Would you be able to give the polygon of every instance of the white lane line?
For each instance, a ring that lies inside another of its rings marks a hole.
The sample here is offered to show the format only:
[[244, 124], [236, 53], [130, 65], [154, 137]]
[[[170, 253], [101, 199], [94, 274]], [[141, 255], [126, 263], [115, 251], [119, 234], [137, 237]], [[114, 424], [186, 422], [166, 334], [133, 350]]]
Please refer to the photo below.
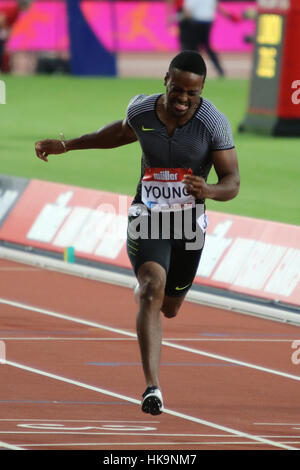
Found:
[[[197, 446], [208, 446], [206, 445], [218, 446], [249, 445], [259, 445], [263, 444], [251, 441], [239, 441], [227, 442], [217, 441], [207, 442], [205, 441], [201, 442], [196, 441], [186, 442], [172, 442], [160, 441], [156, 442], [150, 441], [152, 442], [119, 442], [83, 443], [72, 443], [42, 444], [21, 444], [27, 447], [54, 447], [61, 446], [59, 447], [80, 446], [105, 446], [109, 448], [113, 446], [153, 446], [151, 447], [167, 445], [168, 446], [176, 446], [176, 449], [178, 449], [178, 445]], [[194, 449], [187, 449], [192, 451]], [[291, 442], [292, 444], [295, 442]]]
[[275, 422], [271, 423], [264, 423], [256, 422], [258, 423], [254, 423], [252, 424], [259, 425], [264, 425], [281, 426], [300, 426], [300, 423], [273, 423]]
[[[137, 338], [135, 333], [117, 328], [110, 327], [106, 325], [72, 316], [51, 311], [50, 310], [32, 306], [6, 299], [0, 298], [0, 303], [45, 315], [51, 316], [57, 318], [94, 327], [100, 329], [125, 336], [128, 336], [132, 338]], [[191, 353], [212, 358], [215, 359], [226, 362], [272, 374], [293, 380], [300, 381], [300, 376], [295, 375], [269, 368], [239, 360], [197, 349], [169, 342], [163, 339], [162, 344], [169, 347]]]
[[[184, 433], [178, 434], [165, 433], [141, 432], [125, 432], [127, 433], [119, 432], [101, 432], [75, 431], [60, 431], [0, 431], [0, 434], [9, 435], [7, 434], [26, 435], [78, 435], [83, 436], [87, 435], [108, 436], [139, 436], [172, 437], [193, 437], [195, 438], [200, 437], [233, 439], [237, 439], [242, 437], [238, 435], [214, 434], [188, 434]], [[282, 435], [277, 436], [275, 435], [260, 435], [256, 436], [263, 439], [268, 438], [275, 439], [281, 439], [280, 444], [284, 443], [286, 439], [298, 439], [294, 442], [300, 445], [300, 435], [294, 435], [290, 436]]]
[[[254, 435], [240, 431], [224, 426], [181, 413], [168, 409], [164, 409], [164, 413], [186, 420], [209, 427], [250, 440], [258, 442], [272, 447], [276, 447], [288, 450], [300, 450], [290, 446]], [[22, 364], [7, 360], [5, 364], [17, 368], [56, 380], [90, 390], [106, 395], [114, 397], [140, 406], [140, 400], [139, 400], [120, 394], [98, 387], [51, 373]]]
[[[71, 419], [51, 419], [23, 418], [18, 419], [16, 418], [0, 418], [0, 422], [16, 422], [18, 423], [23, 422], [30, 423], [32, 427], [36, 424], [37, 425], [46, 424], [50, 424], [55, 427], [55, 423], [99, 423], [108, 423], [113, 426], [115, 423], [136, 424], [134, 425], [147, 424], [160, 424], [160, 421], [138, 420], [95, 420], [87, 419], [89, 420]], [[196, 437], [211, 437], [209, 438], [218, 437], [223, 437], [234, 438], [240, 436], [228, 436], [228, 434], [216, 434], [208, 433], [210, 434], [188, 433], [175, 434], [173, 433], [144, 433], [143, 431], [143, 435], [172, 436], [177, 436], [181, 437], [185, 436]], [[260, 435], [259, 437], [265, 438], [292, 439], [300, 439], [300, 434], [296, 435], [273, 435]], [[252, 423], [257, 425], [264, 424], [270, 424], [294, 426], [299, 426], [299, 425], [283, 423]], [[115, 433], [117, 435], [123, 435], [123, 432], [120, 431]], [[96, 427], [92, 426], [91, 429], [101, 429], [100, 427]], [[0, 434], [5, 434], [5, 431], [0, 431]], [[140, 431], [136, 434], [140, 435], [142, 433]], [[13, 433], [15, 431], [8, 431], [9, 433]], [[128, 431], [124, 434], [127, 435]]]
[[23, 421], [27, 422], [30, 421], [37, 422], [37, 424], [39, 424], [38, 422], [48, 423], [53, 421], [54, 423], [61, 422], [79, 422], [106, 423], [132, 423], [136, 424], [143, 423], [160, 424], [160, 421], [138, 420], [112, 420], [114, 419], [106, 420], [93, 420], [89, 419], [85, 420], [73, 419], [45, 419], [29, 418], [23, 419], [25, 418], [16, 419], [18, 418], [0, 418], [0, 421], [16, 421], [18, 422]]
[[[137, 338], [122, 338], [92, 337], [51, 337], [48, 336], [44, 337], [29, 337], [25, 336], [15, 337], [1, 337], [0, 335], [0, 340], [9, 341], [7, 340], [22, 341], [75, 341], [135, 341]], [[259, 339], [253, 338], [249, 339], [245, 338], [241, 339], [231, 338], [190, 338], [165, 338], [165, 341], [194, 342], [255, 342], [278, 343], [292, 343], [296, 338], [286, 339]], [[300, 339], [300, 332], [298, 337]]]
[[136, 338], [99, 338], [101, 337], [96, 338], [82, 337], [83, 338], [77, 337], [43, 337], [0, 337], [0, 340], [9, 341], [9, 340], [20, 341], [60, 341], [113, 341], [136, 341]]
[[276, 370], [250, 363], [223, 356], [192, 348], [181, 345], [175, 345], [172, 343], [163, 340], [163, 344], [166, 346], [172, 347], [180, 350], [192, 353], [197, 354], [227, 362], [241, 366], [246, 367], [264, 372], [298, 381], [300, 381], [300, 376], [298, 376], [281, 371]]
[[2, 441], [0, 441], [0, 448], [3, 447], [10, 450], [25, 450], [25, 449], [19, 446], [12, 445], [4, 442]]
[[128, 336], [135, 338], [137, 337], [136, 334], [122, 329], [114, 328], [91, 321], [82, 319], [68, 315], [55, 312], [51, 311], [47, 309], [36, 307], [19, 302], [13, 301], [6, 299], [0, 298], [0, 303], [4, 304], [25, 310], [32, 311], [36, 313], [42, 314], [69, 321], [77, 323], [82, 324], [96, 328], [105, 330], [110, 332]]
[[[60, 434], [72, 435], [76, 434], [83, 435], [100, 435], [135, 436], [139, 436], [178, 437], [195, 437], [224, 438], [232, 439], [236, 438], [240, 438], [240, 436], [236, 436], [221, 434], [187, 434], [183, 433], [179, 434], [163, 433], [159, 433], [147, 432], [149, 433], [141, 432], [116, 432], [105, 432], [71, 431], [52, 431], [0, 431], [0, 434], [40, 434], [42, 435], [49, 434], [62, 435]], [[291, 438], [289, 436], [279, 436], [284, 439]], [[294, 438], [300, 437], [300, 436], [290, 436]], [[263, 435], [258, 437], [264, 437]]]

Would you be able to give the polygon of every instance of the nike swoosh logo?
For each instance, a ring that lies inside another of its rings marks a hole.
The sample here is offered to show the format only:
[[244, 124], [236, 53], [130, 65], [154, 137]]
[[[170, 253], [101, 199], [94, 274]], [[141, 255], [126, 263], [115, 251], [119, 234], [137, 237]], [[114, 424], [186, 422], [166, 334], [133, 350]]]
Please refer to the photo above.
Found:
[[153, 131], [156, 129], [149, 128], [145, 128], [143, 124], [142, 129], [144, 131]]
[[188, 284], [187, 285], [183, 287], [178, 287], [178, 286], [174, 289], [178, 290], [182, 290], [190, 286], [191, 284], [190, 283]]

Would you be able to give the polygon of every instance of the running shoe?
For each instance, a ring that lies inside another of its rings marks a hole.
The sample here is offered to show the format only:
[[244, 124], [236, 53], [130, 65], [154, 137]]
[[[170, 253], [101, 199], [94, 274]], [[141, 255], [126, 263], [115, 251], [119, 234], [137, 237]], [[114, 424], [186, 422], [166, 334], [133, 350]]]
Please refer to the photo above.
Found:
[[142, 401], [142, 411], [146, 413], [149, 413], [153, 415], [157, 415], [162, 413], [163, 409], [163, 401], [161, 391], [155, 386], [151, 386], [153, 387], [148, 387], [145, 391], [142, 396], [143, 400]]

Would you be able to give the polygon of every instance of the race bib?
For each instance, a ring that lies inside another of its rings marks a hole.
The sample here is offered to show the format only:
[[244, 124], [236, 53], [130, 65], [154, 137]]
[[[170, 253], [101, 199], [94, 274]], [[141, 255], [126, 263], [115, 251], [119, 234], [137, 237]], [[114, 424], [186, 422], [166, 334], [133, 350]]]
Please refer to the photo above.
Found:
[[161, 211], [173, 211], [185, 209], [188, 209], [195, 206], [195, 198], [188, 193], [183, 183], [184, 175], [188, 174], [192, 174], [192, 170], [187, 170], [183, 168], [170, 169], [168, 168], [146, 168], [144, 176], [142, 180], [142, 201], [150, 210]]

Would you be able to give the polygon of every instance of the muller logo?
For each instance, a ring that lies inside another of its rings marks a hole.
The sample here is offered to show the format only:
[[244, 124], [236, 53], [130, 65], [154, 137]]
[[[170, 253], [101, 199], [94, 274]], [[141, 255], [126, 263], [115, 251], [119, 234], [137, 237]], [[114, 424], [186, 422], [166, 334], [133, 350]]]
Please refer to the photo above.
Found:
[[178, 178], [178, 174], [176, 173], [172, 173], [168, 170], [164, 170], [166, 171], [161, 171], [158, 173], [154, 173], [153, 178], [154, 176], [154, 180], [172, 181], [176, 181]]

